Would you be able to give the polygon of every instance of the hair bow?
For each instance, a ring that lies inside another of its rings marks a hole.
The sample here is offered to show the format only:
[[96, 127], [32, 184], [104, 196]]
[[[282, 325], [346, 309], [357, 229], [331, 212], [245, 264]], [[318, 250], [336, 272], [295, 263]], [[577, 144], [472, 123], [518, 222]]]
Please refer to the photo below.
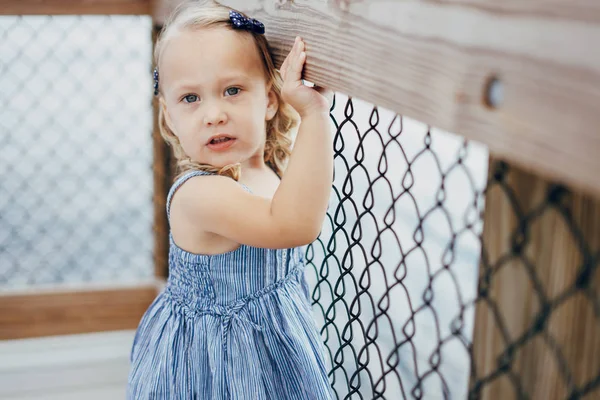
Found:
[[252, 32], [260, 34], [264, 34], [265, 30], [264, 24], [257, 20], [252, 18], [248, 18], [244, 16], [238, 12], [230, 10], [229, 16], [232, 24], [235, 28], [248, 30]]

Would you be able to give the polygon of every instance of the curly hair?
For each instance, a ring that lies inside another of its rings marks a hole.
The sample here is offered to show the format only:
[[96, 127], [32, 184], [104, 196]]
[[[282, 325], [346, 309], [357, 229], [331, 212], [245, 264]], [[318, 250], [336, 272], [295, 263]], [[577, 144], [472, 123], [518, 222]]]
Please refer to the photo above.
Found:
[[[266, 78], [277, 98], [279, 105], [274, 117], [266, 123], [266, 139], [264, 153], [264, 162], [281, 176], [286, 168], [292, 145], [291, 130], [298, 125], [298, 116], [294, 109], [284, 102], [281, 96], [282, 79], [273, 62], [268, 42], [263, 34], [258, 34], [245, 30], [234, 30], [242, 35], [251, 35], [262, 60]], [[164, 25], [157, 40], [154, 53], [155, 66], [159, 65], [160, 59], [169, 38], [181, 30], [220, 27], [233, 30], [229, 16], [230, 8], [211, 1], [207, 2], [185, 2], [176, 8]], [[232, 164], [219, 168], [206, 164], [201, 164], [190, 159], [183, 149], [177, 137], [171, 130], [167, 124], [163, 109], [159, 106], [158, 125], [162, 137], [172, 147], [177, 164], [177, 175], [175, 179], [190, 170], [201, 170], [231, 177], [237, 181], [240, 176], [240, 164]], [[160, 97], [160, 83], [158, 92]]]

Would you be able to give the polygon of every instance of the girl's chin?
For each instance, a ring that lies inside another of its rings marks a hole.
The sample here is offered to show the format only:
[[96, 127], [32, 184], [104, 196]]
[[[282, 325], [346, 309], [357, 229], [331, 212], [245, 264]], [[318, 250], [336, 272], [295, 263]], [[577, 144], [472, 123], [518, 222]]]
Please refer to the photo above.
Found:
[[209, 165], [215, 168], [220, 169], [221, 169], [227, 166], [233, 166], [237, 164], [241, 164], [241, 161], [237, 160], [227, 160], [225, 161], [219, 160], [219, 162], [197, 162], [200, 164]]

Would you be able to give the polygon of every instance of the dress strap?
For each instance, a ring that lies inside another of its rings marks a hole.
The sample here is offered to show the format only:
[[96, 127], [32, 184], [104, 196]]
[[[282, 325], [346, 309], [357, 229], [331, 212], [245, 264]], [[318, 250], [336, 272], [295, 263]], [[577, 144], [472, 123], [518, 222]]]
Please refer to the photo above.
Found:
[[[170, 208], [172, 199], [176, 191], [188, 180], [193, 177], [204, 175], [216, 175], [208, 171], [194, 170], [183, 175], [176, 180], [173, 184], [170, 189], [167, 197], [166, 208], [167, 216], [170, 223]], [[247, 186], [242, 183], [238, 182], [244, 189], [250, 193], [253, 193]]]

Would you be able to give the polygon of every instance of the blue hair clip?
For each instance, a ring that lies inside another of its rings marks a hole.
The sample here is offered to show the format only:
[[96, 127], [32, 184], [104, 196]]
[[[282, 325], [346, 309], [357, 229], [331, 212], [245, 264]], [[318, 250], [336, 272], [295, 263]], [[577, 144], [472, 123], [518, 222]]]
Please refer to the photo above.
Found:
[[231, 22], [234, 28], [240, 29], [244, 29], [258, 34], [265, 34], [265, 29], [264, 24], [257, 20], [252, 18], [248, 18], [237, 12], [233, 10], [230, 10], [229, 14]]
[[155, 96], [158, 95], [159, 91], [159, 76], [157, 68], [155, 68], [153, 72], [154, 86], [154, 94]]

